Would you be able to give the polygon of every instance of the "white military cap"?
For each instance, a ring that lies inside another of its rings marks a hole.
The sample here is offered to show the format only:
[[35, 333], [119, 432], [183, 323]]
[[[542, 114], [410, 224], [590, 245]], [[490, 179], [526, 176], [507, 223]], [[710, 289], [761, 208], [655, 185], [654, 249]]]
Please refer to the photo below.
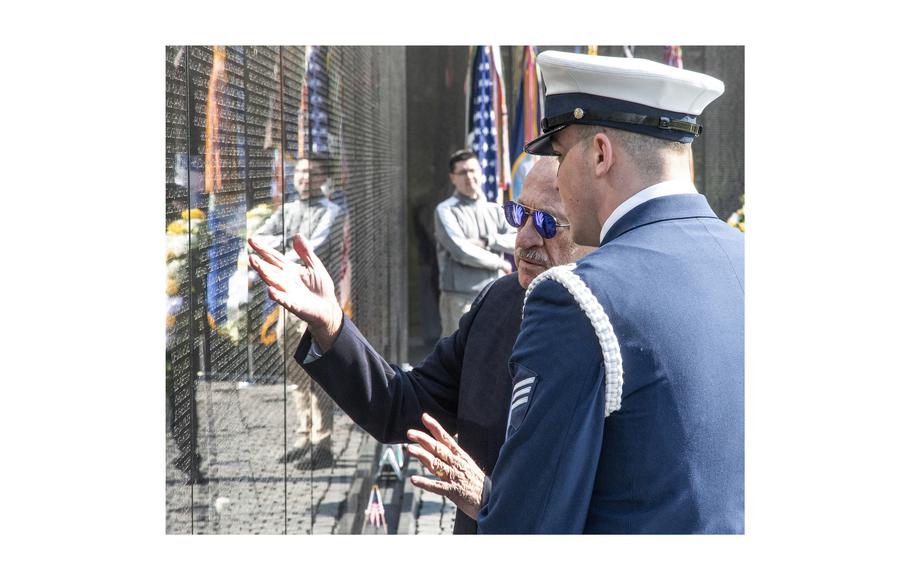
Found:
[[542, 135], [527, 144], [525, 150], [530, 154], [548, 155], [553, 153], [550, 142], [551, 135], [573, 124], [601, 125], [689, 144], [703, 131], [696, 119], [708, 104], [724, 92], [723, 82], [711, 76], [639, 58], [595, 56], [546, 50], [536, 58], [546, 87], [545, 116], [541, 121]]

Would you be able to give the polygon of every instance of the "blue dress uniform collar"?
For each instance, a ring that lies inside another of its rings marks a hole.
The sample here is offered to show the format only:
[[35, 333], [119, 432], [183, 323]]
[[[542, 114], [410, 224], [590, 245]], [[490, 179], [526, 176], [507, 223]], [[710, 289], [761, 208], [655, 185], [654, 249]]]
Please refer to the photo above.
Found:
[[600, 244], [601, 247], [614, 239], [627, 232], [641, 226], [661, 221], [690, 218], [705, 218], [718, 219], [703, 195], [699, 194], [683, 194], [660, 197], [649, 200], [639, 205], [624, 215], [610, 228]]
[[608, 217], [602, 226], [599, 237], [601, 242], [609, 230], [621, 217], [639, 205], [649, 200], [660, 197], [679, 194], [698, 194], [697, 190], [689, 179], [670, 179], [650, 186], [639, 191], [618, 205]]

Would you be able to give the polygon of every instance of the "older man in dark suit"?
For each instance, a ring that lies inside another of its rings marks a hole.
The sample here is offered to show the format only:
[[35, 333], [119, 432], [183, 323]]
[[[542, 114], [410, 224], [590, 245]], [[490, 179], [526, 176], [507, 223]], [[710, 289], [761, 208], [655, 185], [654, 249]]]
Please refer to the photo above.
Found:
[[[519, 329], [525, 287], [547, 268], [575, 261], [592, 248], [576, 246], [569, 235], [565, 214], [556, 186], [557, 162], [545, 157], [529, 172], [519, 203], [506, 203], [506, 217], [519, 230], [516, 241], [517, 272], [488, 284], [462, 318], [455, 333], [439, 341], [432, 353], [410, 372], [385, 362], [342, 311], [335, 300], [332, 280], [306, 242], [297, 236], [293, 244], [304, 265], [289, 262], [279, 252], [249, 241], [261, 258], [251, 255], [251, 263], [269, 285], [270, 296], [310, 325], [300, 344], [294, 357], [355, 422], [383, 443], [412, 442], [409, 451], [441, 476], [438, 481], [415, 475], [413, 484], [450, 498], [459, 508], [455, 524], [455, 533], [476, 533], [475, 517], [480, 508], [505, 435], [512, 384], [507, 362]], [[446, 445], [449, 463], [443, 465], [437, 456], [440, 443]], [[445, 431], [458, 434], [459, 447]]]

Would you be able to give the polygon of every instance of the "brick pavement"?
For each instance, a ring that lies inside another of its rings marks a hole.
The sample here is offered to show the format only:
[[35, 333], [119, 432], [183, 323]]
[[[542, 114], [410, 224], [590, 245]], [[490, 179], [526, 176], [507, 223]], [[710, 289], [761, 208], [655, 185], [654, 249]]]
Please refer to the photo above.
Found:
[[[184, 486], [179, 471], [171, 464], [177, 450], [169, 435], [167, 445], [166, 500], [166, 533], [171, 534], [321, 534], [359, 532], [360, 527], [354, 523], [363, 517], [350, 510], [360, 505], [363, 478], [369, 474], [378, 444], [336, 408], [332, 441], [335, 460], [329, 467], [302, 470], [277, 462], [285, 451], [285, 428], [292, 441], [295, 416], [291, 397], [286, 397], [284, 385], [267, 385], [238, 388], [238, 382], [202, 382], [197, 385], [199, 432], [197, 444], [203, 458], [202, 469], [210, 481], [207, 485]], [[289, 421], [285, 425], [285, 411]]]
[[[293, 441], [296, 418], [293, 402], [283, 384], [239, 386], [236, 382], [198, 382], [196, 392], [199, 425], [198, 450], [203, 457], [202, 470], [210, 481], [206, 485], [184, 486], [180, 472], [172, 463], [177, 454], [175, 445], [167, 433], [166, 504], [166, 533], [172, 534], [334, 534], [393, 531], [398, 534], [451, 534], [454, 524], [455, 508], [450, 501], [416, 488], [406, 479], [423, 469], [416, 460], [408, 460], [404, 481], [399, 482], [387, 476], [374, 480], [381, 445], [358, 427], [336, 406], [332, 442], [335, 461], [327, 468], [298, 470], [294, 464], [281, 464], [276, 460], [285, 453], [285, 439]], [[389, 527], [379, 530], [363, 525], [363, 511], [367, 506], [370, 488], [375, 481], [379, 483]], [[425, 353], [412, 345], [410, 360], [420, 361]]]
[[456, 508], [452, 502], [438, 495], [415, 488], [415, 494], [418, 504], [418, 510], [415, 516], [416, 528], [413, 534], [424, 535], [452, 534], [454, 526]]
[[430, 475], [416, 458], [406, 459], [403, 481], [397, 482], [390, 476], [384, 476], [380, 484], [382, 497], [388, 522], [388, 532], [395, 534], [408, 534], [431, 535], [449, 534], [453, 532], [456, 507], [449, 500], [418, 488], [409, 482], [410, 475], [420, 474], [426, 476]]

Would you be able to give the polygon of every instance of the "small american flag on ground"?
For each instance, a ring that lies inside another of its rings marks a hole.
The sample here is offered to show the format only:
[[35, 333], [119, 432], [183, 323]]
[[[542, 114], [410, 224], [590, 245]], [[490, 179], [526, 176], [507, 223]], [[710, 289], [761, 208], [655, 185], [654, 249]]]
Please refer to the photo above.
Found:
[[374, 484], [371, 490], [369, 504], [365, 512], [367, 516], [369, 524], [374, 527], [381, 527], [386, 525], [385, 512], [380, 496], [378, 486]]

